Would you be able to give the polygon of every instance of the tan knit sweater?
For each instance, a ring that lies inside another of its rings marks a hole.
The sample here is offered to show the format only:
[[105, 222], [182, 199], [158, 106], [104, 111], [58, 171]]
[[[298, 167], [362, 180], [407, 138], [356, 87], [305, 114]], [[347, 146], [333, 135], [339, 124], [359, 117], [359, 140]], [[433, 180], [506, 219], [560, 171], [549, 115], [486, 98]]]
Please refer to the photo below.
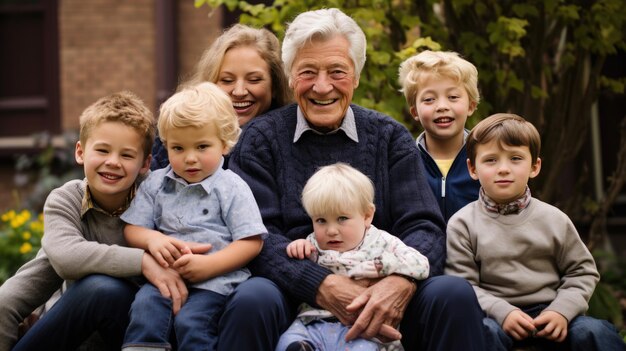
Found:
[[582, 241], [569, 218], [557, 208], [533, 198], [526, 209], [519, 214], [503, 215], [486, 211], [480, 202], [476, 201], [463, 208], [450, 219], [447, 230], [447, 252], [446, 273], [463, 277], [473, 285], [480, 304], [486, 314], [502, 324], [508, 313], [519, 307], [543, 303], [548, 304], [547, 310], [552, 310], [561, 314], [570, 321], [587, 310], [589, 300], [600, 278], [592, 256]]

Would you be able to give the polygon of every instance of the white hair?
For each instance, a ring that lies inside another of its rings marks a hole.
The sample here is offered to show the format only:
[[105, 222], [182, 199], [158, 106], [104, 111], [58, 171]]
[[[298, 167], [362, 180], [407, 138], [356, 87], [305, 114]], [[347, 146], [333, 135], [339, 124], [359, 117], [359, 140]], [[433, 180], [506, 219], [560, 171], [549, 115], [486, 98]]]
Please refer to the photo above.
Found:
[[282, 51], [282, 58], [286, 75], [291, 78], [291, 69], [298, 50], [313, 39], [330, 39], [337, 35], [341, 35], [345, 37], [349, 43], [349, 54], [354, 64], [356, 76], [359, 77], [366, 60], [366, 38], [364, 33], [354, 20], [338, 9], [334, 8], [330, 8], [304, 12], [300, 14], [289, 24], [283, 40]]

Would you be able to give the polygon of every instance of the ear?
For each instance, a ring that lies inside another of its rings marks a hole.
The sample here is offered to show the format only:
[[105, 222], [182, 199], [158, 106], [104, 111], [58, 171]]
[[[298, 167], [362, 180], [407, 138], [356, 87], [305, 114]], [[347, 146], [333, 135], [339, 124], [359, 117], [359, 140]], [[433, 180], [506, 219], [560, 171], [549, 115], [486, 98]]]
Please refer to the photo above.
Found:
[[531, 166], [531, 169], [530, 178], [534, 178], [535, 177], [540, 173], [541, 165], [541, 160], [538, 156], [536, 163], [535, 164]]
[[358, 88], [360, 79], [359, 77], [355, 77], [354, 83], [353, 88], [354, 86], [354, 89]]
[[75, 147], [75, 158], [76, 162], [80, 165], [84, 165], [84, 151], [83, 149], [80, 141], [77, 141]]
[[142, 166], [140, 170], [139, 169], [139, 174], [143, 175], [147, 173], [149, 171], [151, 163], [152, 157], [152, 156], [153, 155], [149, 154], [144, 161]]
[[475, 180], [479, 180], [478, 176], [476, 172], [476, 168], [472, 163], [470, 159], [469, 158], [466, 160], [468, 171], [469, 173], [471, 178]]
[[410, 113], [416, 121], [419, 121], [419, 115], [418, 117], [416, 106], [411, 106], [409, 110]]
[[468, 116], [470, 116], [475, 112], [477, 105], [478, 104], [474, 101], [473, 101], [469, 103]]
[[373, 220], [373, 218], [375, 211], [375, 205], [373, 204], [371, 204], [369, 208], [364, 215], [365, 223], [366, 228], [369, 228]]

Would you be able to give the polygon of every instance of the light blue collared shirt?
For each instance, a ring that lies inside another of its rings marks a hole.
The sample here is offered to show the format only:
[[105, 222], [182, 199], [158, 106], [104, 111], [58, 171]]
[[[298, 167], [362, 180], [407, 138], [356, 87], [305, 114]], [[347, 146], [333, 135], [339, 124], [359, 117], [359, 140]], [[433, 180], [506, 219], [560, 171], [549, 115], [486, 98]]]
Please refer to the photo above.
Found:
[[299, 105], [297, 108], [297, 122], [295, 131], [294, 136], [293, 143], [297, 142], [304, 132], [311, 131], [320, 135], [329, 134], [333, 134], [341, 130], [352, 140], [358, 144], [358, 134], [357, 132], [354, 114], [350, 106], [349, 105], [342, 122], [341, 126], [337, 129], [327, 133], [322, 133], [310, 127]]
[[[142, 182], [129, 208], [121, 217], [124, 222], [156, 230], [184, 241], [212, 244], [211, 253], [222, 249], [234, 241], [256, 235], [265, 235], [267, 231], [264, 225], [255, 199], [247, 183], [232, 171], [218, 167], [214, 174], [197, 183], [189, 184], [182, 178], [177, 176], [170, 166], [151, 172], [147, 179]], [[248, 279], [250, 273], [247, 268], [243, 268], [193, 285], [194, 287], [213, 291], [220, 294], [227, 295], [233, 291], [236, 285]]]

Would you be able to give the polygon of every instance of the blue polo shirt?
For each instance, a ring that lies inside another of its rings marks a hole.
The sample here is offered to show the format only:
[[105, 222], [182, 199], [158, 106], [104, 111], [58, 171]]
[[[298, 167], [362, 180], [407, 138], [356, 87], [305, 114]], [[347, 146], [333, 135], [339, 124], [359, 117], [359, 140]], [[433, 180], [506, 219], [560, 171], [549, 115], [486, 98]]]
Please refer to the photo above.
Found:
[[[146, 180], [142, 182], [130, 206], [121, 217], [124, 222], [159, 231], [163, 233], [188, 242], [209, 243], [214, 247], [208, 253], [219, 251], [236, 240], [256, 235], [265, 235], [267, 231], [263, 223], [257, 204], [249, 187], [240, 177], [231, 171], [218, 167], [215, 173], [198, 183], [190, 184], [173, 172], [171, 166], [151, 172]], [[226, 295], [231, 293], [236, 285], [249, 278], [250, 272], [246, 267], [191, 286], [212, 291]]]

